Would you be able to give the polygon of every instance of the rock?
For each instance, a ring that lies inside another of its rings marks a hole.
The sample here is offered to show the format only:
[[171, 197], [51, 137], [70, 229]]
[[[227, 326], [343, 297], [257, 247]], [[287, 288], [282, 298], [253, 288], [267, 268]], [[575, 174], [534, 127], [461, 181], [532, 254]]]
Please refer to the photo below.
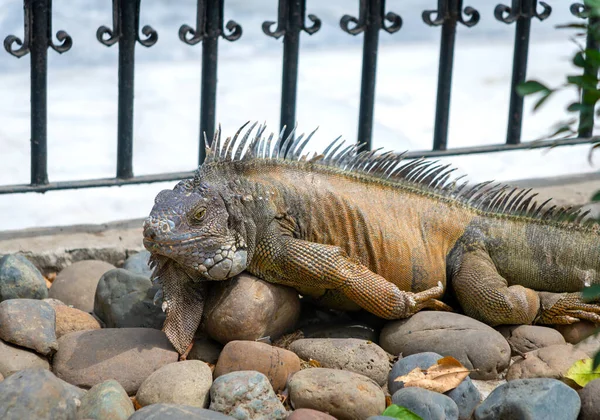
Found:
[[40, 300], [28, 299], [11, 299], [0, 302], [0, 339], [13, 344], [32, 349], [43, 355], [48, 355], [56, 351], [58, 347], [55, 331], [55, 311], [50, 305]]
[[67, 306], [65, 303], [57, 299], [51, 298], [44, 298], [46, 299], [42, 299], [42, 301], [48, 303], [52, 308], [56, 309], [57, 306]]
[[533, 351], [526, 354], [526, 358], [515, 362], [509, 369], [506, 375], [506, 380], [511, 381], [516, 379], [537, 378], [551, 378], [560, 379], [577, 360], [589, 357], [585, 353], [576, 349], [571, 344], [564, 344], [562, 345], [554, 345]]
[[105, 324], [109, 328], [132, 328], [137, 327], [161, 329], [165, 319], [165, 315], [159, 305], [154, 305], [153, 300], [158, 288], [145, 276], [133, 273], [123, 269], [113, 269], [103, 274], [98, 283], [96, 290], [94, 304], [94, 312]]
[[510, 359], [510, 346], [502, 335], [489, 326], [472, 318], [455, 313], [434, 311], [421, 311], [407, 319], [393, 321], [388, 323], [383, 329], [380, 336], [380, 344], [383, 349], [392, 354], [402, 354], [406, 356], [418, 353], [430, 351], [445, 356], [453, 356], [469, 369], [477, 370], [469, 375], [474, 379], [495, 379], [508, 367]]
[[220, 355], [214, 371], [214, 377], [216, 378], [234, 371], [256, 371], [266, 375], [275, 391], [284, 390], [289, 376], [300, 370], [301, 367], [300, 360], [297, 355], [290, 351], [263, 343], [251, 341], [231, 341], [225, 345]]
[[77, 419], [85, 419], [102, 420], [106, 419], [115, 420], [126, 420], [135, 412], [133, 404], [122, 386], [116, 380], [108, 380], [92, 387], [81, 400], [81, 405], [77, 414]]
[[305, 338], [352, 338], [376, 342], [378, 341], [378, 332], [372, 327], [365, 325], [353, 323], [347, 323], [343, 324], [325, 324], [309, 325], [301, 329]]
[[160, 367], [178, 360], [178, 354], [174, 349], [163, 332], [154, 329], [134, 328], [125, 328], [121, 329], [106, 329], [74, 332], [63, 336], [58, 340], [59, 350], [54, 356], [52, 368], [58, 377], [74, 385], [86, 388], [90, 388], [95, 385], [110, 379], [116, 379], [130, 396], [135, 394], [141, 384], [149, 375]]
[[496, 328], [506, 339], [510, 345], [513, 356], [520, 355], [545, 347], [558, 344], [565, 344], [565, 340], [561, 334], [555, 329], [547, 327], [530, 325], [508, 325]]
[[587, 384], [586, 386], [578, 391], [581, 402], [581, 409], [579, 415], [578, 420], [593, 420], [600, 419], [600, 379], [595, 379]]
[[[437, 363], [443, 356], [432, 352], [426, 352], [410, 355], [395, 362], [389, 374], [388, 381], [388, 390], [393, 396], [398, 390], [403, 389], [403, 383], [395, 381], [396, 378], [407, 374], [415, 368], [427, 369]], [[458, 408], [458, 418], [462, 420], [470, 419], [475, 407], [479, 404], [482, 399], [480, 392], [475, 386], [468, 376], [455, 388], [444, 394], [453, 400]]]
[[209, 398], [209, 393], [212, 383], [213, 375], [211, 369], [206, 363], [196, 360], [187, 360], [179, 362], [168, 364], [158, 369], [145, 379], [139, 388], [136, 395], [136, 399], [141, 406], [145, 406], [157, 403], [167, 403], [180, 404], [204, 408], [208, 406]]
[[56, 337], [59, 338], [66, 334], [77, 331], [83, 331], [96, 329], [100, 329], [101, 327], [98, 321], [91, 315], [78, 309], [66, 306], [67, 305], [58, 305], [54, 307], [56, 315]]
[[486, 380], [488, 381], [480, 380], [472, 380], [472, 382], [475, 387], [479, 392], [481, 396], [481, 401], [485, 400], [494, 389], [503, 384], [507, 382], [504, 378], [500, 380]]
[[254, 420], [265, 419], [286, 419], [287, 412], [275, 394], [266, 376], [259, 372], [253, 371], [238, 371], [223, 375], [215, 379], [210, 391], [210, 409], [226, 414], [238, 419], [250, 419]]
[[187, 357], [187, 360], [198, 360], [215, 365], [217, 363], [218, 359], [223, 347], [222, 345], [213, 340], [208, 337], [197, 337], [194, 342], [193, 346]]
[[91, 260], [85, 260], [76, 262], [59, 272], [49, 292], [49, 297], [58, 299], [67, 304], [86, 312], [92, 312], [94, 305], [94, 298], [97, 284], [103, 274], [108, 271], [115, 268], [112, 264], [107, 263], [103, 261]]
[[399, 390], [392, 395], [392, 403], [407, 408], [424, 419], [437, 420], [457, 420], [459, 417], [459, 411], [456, 403], [450, 398], [443, 394], [416, 387], [408, 387]]
[[596, 335], [593, 335], [583, 339], [573, 346], [574, 348], [579, 351], [586, 353], [588, 357], [593, 358], [598, 351], [600, 351], [600, 336]]
[[559, 325], [553, 326], [564, 338], [567, 343], [576, 344], [590, 336], [595, 333], [597, 326], [593, 323], [589, 321], [582, 320], [572, 324], [563, 325]]
[[0, 383], [0, 418], [4, 420], [19, 420], [23, 419], [34, 420], [75, 419], [78, 401], [72, 397], [72, 393], [64, 387], [62, 383], [49, 371], [44, 369], [27, 369], [16, 373]]
[[379, 415], [386, 407], [385, 396], [382, 390], [375, 381], [363, 375], [347, 371], [323, 368], [308, 368], [300, 371], [293, 375], [288, 384], [291, 405], [296, 409], [303, 408], [309, 408], [329, 413], [340, 420], [351, 419], [362, 419], [372, 415]]
[[44, 278], [37, 268], [26, 258], [22, 255], [18, 254], [6, 255], [0, 258], [0, 301], [11, 299], [25, 298], [34, 299], [43, 299], [48, 297], [48, 290], [46, 286]]
[[31, 351], [11, 345], [0, 340], [0, 373], [6, 378], [19, 371], [26, 369], [39, 368], [49, 370], [50, 366], [47, 359]]
[[217, 341], [223, 344], [235, 340], [254, 340], [268, 336], [273, 340], [294, 328], [300, 312], [300, 305], [297, 292], [289, 287], [268, 283], [246, 273], [242, 273], [228, 281], [215, 282], [212, 286], [206, 304], [204, 318], [204, 330]]
[[126, 259], [124, 263], [123, 268], [133, 273], [145, 276], [145, 277], [150, 278], [153, 271], [149, 265], [150, 252], [146, 250], [143, 250], [131, 256]]
[[341, 369], [361, 374], [371, 378], [381, 386], [385, 384], [387, 380], [389, 369], [389, 358], [386, 352], [380, 347], [372, 342], [353, 338], [345, 339], [341, 338], [323, 339], [300, 339], [293, 342], [289, 348], [303, 360], [313, 359], [319, 362], [322, 368], [326, 368]]
[[215, 411], [190, 406], [170, 404], [154, 404], [142, 408], [134, 413], [128, 420], [230, 420], [234, 418]]
[[474, 414], [475, 420], [510, 419], [576, 420], [580, 409], [580, 400], [576, 391], [558, 380], [546, 378], [534, 378], [532, 379], [519, 379], [508, 382], [496, 388], [482, 404], [477, 407]]
[[311, 409], [305, 408], [301, 408], [296, 410], [295, 410], [288, 416], [286, 420], [336, 420], [335, 417], [323, 412]]

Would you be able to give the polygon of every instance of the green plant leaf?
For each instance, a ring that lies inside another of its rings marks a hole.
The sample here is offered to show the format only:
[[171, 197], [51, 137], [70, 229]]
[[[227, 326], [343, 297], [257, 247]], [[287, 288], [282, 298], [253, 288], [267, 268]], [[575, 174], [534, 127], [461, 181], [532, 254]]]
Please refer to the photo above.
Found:
[[523, 96], [543, 91], [547, 92], [551, 90], [546, 86], [540, 82], [532, 80], [530, 80], [517, 85], [516, 90], [519, 95]]
[[600, 366], [600, 351], [598, 351], [594, 356], [592, 365], [592, 369], [595, 370]]
[[543, 93], [540, 99], [536, 102], [534, 106], [534, 110], [537, 110], [554, 92], [554, 90], [548, 90]]
[[598, 67], [600, 66], [600, 51], [595, 50], [591, 49], [586, 49], [585, 52], [585, 60], [584, 60], [587, 64], [591, 66]]
[[600, 201], [600, 190], [595, 192], [591, 199], [591, 202], [596, 202]]
[[583, 52], [580, 51], [576, 53], [576, 54], [573, 58], [573, 64], [576, 66], [583, 68], [586, 66], [586, 59], [584, 56]]
[[583, 387], [592, 380], [600, 378], [600, 370], [593, 368], [593, 361], [590, 357], [585, 359], [581, 359], [575, 362], [569, 369], [565, 375], [565, 377], [573, 380], [579, 385]]
[[596, 90], [597, 88], [598, 79], [591, 75], [577, 75], [575, 76], [567, 76], [567, 80], [569, 84], [573, 84], [581, 88], [585, 89]]
[[392, 417], [403, 420], [423, 420], [422, 418], [410, 410], [405, 407], [399, 406], [395, 404], [392, 404], [385, 409], [385, 411], [380, 415], [385, 416]]
[[[598, 299], [600, 296], [600, 284], [595, 284], [590, 286], [582, 288], [582, 298], [585, 300], [591, 300]], [[598, 201], [600, 201], [600, 197], [598, 197]], [[592, 201], [596, 201], [593, 199], [592, 197]], [[598, 195], [598, 193], [595, 194]]]

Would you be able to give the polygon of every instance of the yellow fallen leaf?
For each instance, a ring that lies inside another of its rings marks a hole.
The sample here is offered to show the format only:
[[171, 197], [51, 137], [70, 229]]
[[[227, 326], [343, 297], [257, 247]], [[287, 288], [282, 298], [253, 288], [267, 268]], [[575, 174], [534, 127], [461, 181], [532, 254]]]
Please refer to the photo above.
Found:
[[572, 380], [582, 387], [583, 387], [592, 380], [600, 378], [600, 366], [593, 370], [593, 362], [591, 358], [587, 358], [585, 359], [581, 359], [577, 361], [572, 365], [564, 376]]
[[405, 387], [418, 387], [430, 390], [436, 392], [443, 393], [455, 388], [468, 376], [471, 371], [463, 366], [458, 360], [450, 356], [447, 356], [438, 360], [436, 364], [426, 369], [416, 368], [405, 375], [397, 377], [394, 381], [403, 383]]

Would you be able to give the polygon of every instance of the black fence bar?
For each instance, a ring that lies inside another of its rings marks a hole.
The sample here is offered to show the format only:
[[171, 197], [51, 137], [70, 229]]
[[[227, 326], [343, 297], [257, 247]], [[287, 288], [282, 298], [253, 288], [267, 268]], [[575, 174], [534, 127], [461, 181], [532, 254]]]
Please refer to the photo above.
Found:
[[[42, 185], [48, 183], [47, 162], [47, 53], [48, 45], [61, 54], [72, 47], [72, 38], [64, 31], [57, 31], [57, 38], [62, 44], [54, 44], [52, 40], [51, 17], [52, 7], [51, 0], [24, 0], [24, 37], [23, 41], [12, 35], [5, 38], [4, 45], [7, 52], [18, 58], [30, 53], [30, 93], [31, 113], [30, 117], [31, 143], [31, 185]], [[20, 48], [12, 50], [14, 44], [19, 44]]]
[[[283, 51], [281, 104], [280, 115], [280, 129], [286, 128], [283, 136], [287, 137], [295, 127], [296, 121], [297, 87], [300, 39], [300, 32], [304, 31], [310, 35], [318, 31], [322, 25], [319, 18], [312, 14], [307, 15], [313, 24], [309, 26], [305, 26], [306, 0], [279, 0], [278, 7], [278, 22], [268, 21], [263, 22], [262, 29], [267, 36], [277, 39], [283, 35]], [[276, 23], [275, 30], [270, 29]]]
[[[390, 34], [399, 31], [402, 25], [402, 20], [400, 16], [392, 12], [385, 13], [385, 0], [360, 0], [359, 7], [359, 19], [349, 15], [344, 15], [340, 21], [340, 28], [351, 35], [357, 35], [364, 32], [360, 103], [357, 142], [365, 145], [367, 149], [371, 150], [374, 112], [377, 60], [378, 50], [379, 30], [383, 29]], [[386, 25], [386, 19], [390, 24]]]
[[141, 39], [138, 34], [139, 28], [140, 4], [142, 0], [113, 0], [112, 6], [113, 10], [113, 30], [103, 25], [98, 29], [96, 35], [99, 42], [108, 47], [118, 42], [119, 46], [118, 73], [118, 118], [117, 141], [117, 169], [116, 174], [117, 178], [127, 179], [133, 177], [133, 131], [134, 97], [135, 41], [146, 47], [150, 47], [158, 41], [158, 34], [153, 28], [147, 25], [142, 28], [142, 32], [147, 38]]
[[[16, 185], [0, 186], [0, 195], [4, 194], [34, 192], [42, 193], [51, 190], [58, 190], [118, 186], [131, 185], [135, 184], [177, 181], [194, 176], [194, 170], [185, 172], [180, 172], [139, 176], [128, 179], [111, 178], [57, 182], [44, 185], [30, 185], [26, 184]], [[594, 141], [600, 141], [600, 138], [570, 138], [568, 139], [550, 140], [527, 142], [514, 145], [498, 144], [456, 148], [445, 151], [440, 150], [436, 151], [429, 150], [425, 151], [413, 151], [404, 154], [405, 159], [444, 157], [499, 152], [506, 152], [522, 150], [529, 150], [562, 146], [572, 146], [588, 144]]]
[[521, 135], [524, 98], [516, 93], [516, 86], [525, 81], [526, 76], [531, 19], [536, 16], [540, 21], [546, 19], [550, 14], [552, 9], [546, 2], [540, 2], [543, 8], [541, 13], [537, 13], [537, 0], [513, 0], [510, 7], [501, 4], [496, 6], [494, 13], [496, 19], [508, 24], [516, 22], [515, 36], [513, 54], [513, 66], [511, 84], [511, 92], [509, 106], [509, 114], [506, 144], [518, 144], [521, 140]]
[[210, 142], [214, 136], [216, 121], [217, 72], [218, 56], [218, 37], [222, 36], [229, 41], [235, 41], [242, 36], [242, 27], [233, 20], [228, 21], [226, 27], [229, 33], [225, 33], [223, 29], [224, 15], [224, 0], [197, 0], [196, 25], [195, 29], [185, 24], [179, 28], [179, 37], [181, 41], [189, 45], [194, 45], [202, 41], [202, 59], [200, 107], [199, 142], [199, 164], [202, 164], [205, 158], [205, 144], [204, 135], [206, 135], [206, 141]]
[[[478, 22], [480, 17], [479, 12], [471, 7], [466, 7], [463, 12], [470, 17], [467, 21], [462, 16], [463, 11], [462, 0], [438, 0], [438, 10], [427, 10], [422, 13], [422, 18], [425, 23], [430, 26], [437, 26], [442, 25], [440, 45], [440, 53], [438, 73], [438, 81], [433, 146], [433, 150], [446, 150], [448, 133], [450, 106], [450, 102], [452, 83], [453, 61], [457, 21], [468, 27], [472, 27]], [[437, 15], [435, 19], [431, 19], [434, 14]]]

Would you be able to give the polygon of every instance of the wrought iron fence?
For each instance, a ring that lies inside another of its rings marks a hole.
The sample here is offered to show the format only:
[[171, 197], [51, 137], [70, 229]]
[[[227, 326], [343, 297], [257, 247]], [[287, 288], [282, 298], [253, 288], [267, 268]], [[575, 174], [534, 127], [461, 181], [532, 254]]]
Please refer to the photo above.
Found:
[[[88, 180], [49, 182], [47, 168], [47, 61], [48, 47], [61, 54], [71, 50], [73, 39], [62, 29], [56, 33], [57, 43], [52, 39], [52, 0], [24, 0], [24, 38], [9, 34], [4, 41], [5, 51], [18, 58], [30, 54], [31, 128], [31, 184], [0, 186], [0, 194], [108, 186], [178, 180], [192, 175], [192, 171], [139, 176], [133, 174], [134, 55], [136, 43], [149, 48], [158, 41], [158, 33], [149, 24], [140, 28], [140, 0], [112, 0], [112, 28], [101, 25], [96, 34], [98, 41], [108, 47], [118, 44], [118, 148], [116, 177]], [[517, 94], [515, 87], [525, 80], [526, 74], [531, 20], [545, 20], [552, 11], [550, 4], [535, 0], [512, 0], [511, 6], [500, 4], [489, 10], [498, 21], [508, 24], [515, 23], [515, 40], [506, 143], [449, 149], [447, 142], [453, 63], [457, 24], [473, 27], [480, 20], [480, 11], [463, 6], [463, 0], [438, 0], [437, 10], [424, 10], [421, 17], [427, 26], [441, 26], [441, 34], [434, 135], [432, 150], [409, 152], [406, 157], [458, 155], [592, 143], [592, 129], [588, 127], [580, 128], [578, 138], [521, 143], [521, 131], [523, 115], [523, 98]], [[232, 20], [224, 24], [224, 0], [197, 0], [195, 28], [184, 24], [179, 29], [179, 39], [187, 45], [202, 44], [202, 61], [199, 129], [199, 164], [204, 160], [204, 132], [210, 140], [215, 130], [215, 118], [217, 83], [218, 45], [220, 37], [233, 43], [243, 35], [242, 25]], [[391, 34], [400, 30], [403, 22], [399, 15], [386, 9], [384, 0], [358, 0], [359, 16], [344, 15], [339, 20], [340, 29], [351, 35], [363, 34], [362, 74], [357, 141], [371, 147], [379, 34], [382, 29]], [[319, 31], [322, 21], [313, 14], [306, 15], [306, 0], [278, 0], [277, 22], [265, 21], [262, 25], [263, 34], [277, 39], [283, 36], [283, 57], [280, 126], [295, 126], [300, 36], [302, 32], [312, 35]], [[585, 5], [576, 3], [570, 6], [571, 14], [585, 19]], [[598, 49], [598, 44], [590, 37], [587, 41], [587, 48]], [[584, 109], [581, 114], [581, 121], [595, 117]]]

